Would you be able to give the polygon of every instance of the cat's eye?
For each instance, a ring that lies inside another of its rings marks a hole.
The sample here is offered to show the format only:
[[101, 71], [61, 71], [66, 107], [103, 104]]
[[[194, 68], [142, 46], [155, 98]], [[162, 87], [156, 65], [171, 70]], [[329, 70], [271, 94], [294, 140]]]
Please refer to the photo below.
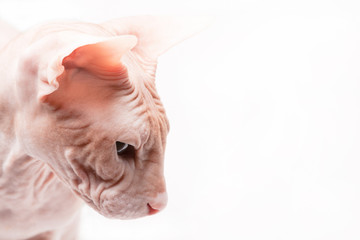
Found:
[[118, 155], [122, 154], [128, 147], [129, 145], [125, 143], [117, 141], [116, 142], [116, 150]]

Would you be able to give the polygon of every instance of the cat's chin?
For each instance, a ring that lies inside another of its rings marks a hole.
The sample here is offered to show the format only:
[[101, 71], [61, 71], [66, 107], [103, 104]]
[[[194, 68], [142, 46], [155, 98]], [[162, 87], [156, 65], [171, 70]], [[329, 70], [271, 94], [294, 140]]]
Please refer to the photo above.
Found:
[[128, 209], [124, 208], [120, 209], [103, 209], [97, 210], [100, 214], [108, 218], [116, 219], [127, 220], [135, 219], [147, 216], [152, 215], [150, 210], [149, 210], [148, 206], [145, 206], [144, 208], [133, 210], [135, 209]]
[[124, 196], [114, 197], [110, 199], [102, 199], [100, 206], [95, 205], [93, 201], [87, 201], [87, 204], [99, 213], [104, 216], [108, 218], [127, 220], [135, 219], [147, 216], [152, 215], [158, 212], [158, 210], [154, 209], [147, 203], [139, 199], [133, 198], [128, 197], [123, 195]]
[[110, 213], [106, 213], [98, 212], [102, 215], [107, 218], [116, 219], [125, 220], [129, 220], [136, 219], [144, 217], [149, 216], [149, 214], [138, 214], [140, 213], [135, 214], [133, 213], [125, 215], [119, 214], [121, 215], [114, 214], [112, 213], [108, 214]]

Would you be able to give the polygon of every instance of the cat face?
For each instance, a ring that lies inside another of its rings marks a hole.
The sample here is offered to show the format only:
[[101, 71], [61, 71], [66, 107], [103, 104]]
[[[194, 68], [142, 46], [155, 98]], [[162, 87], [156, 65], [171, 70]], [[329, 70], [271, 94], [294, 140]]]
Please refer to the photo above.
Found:
[[[163, 175], [163, 165], [165, 145], [169, 126], [163, 107], [155, 90], [154, 82], [135, 61], [130, 61], [131, 57], [127, 57], [128, 67], [118, 66], [119, 72], [108, 69], [102, 74], [91, 73], [86, 69], [75, 68], [66, 70], [64, 74], [59, 77], [59, 89], [43, 99], [45, 111], [49, 111], [49, 115], [54, 116], [47, 132], [54, 132], [53, 140], [62, 143], [57, 159], [63, 159], [55, 169], [64, 168], [64, 180], [87, 202], [98, 211], [106, 216], [124, 218], [132, 218], [147, 215], [163, 208], [166, 203], [166, 196], [165, 181]], [[116, 143], [123, 143], [129, 146], [125, 149], [118, 153]]]
[[[46, 97], [44, 111], [48, 111], [49, 116], [53, 116], [47, 123], [47, 132], [51, 133], [51, 139], [45, 140], [57, 143], [53, 148], [57, 150], [56, 159], [50, 162], [55, 170], [62, 169], [63, 180], [69, 183], [72, 189], [94, 208], [105, 216], [125, 218], [130, 218], [143, 216], [153, 212], [152, 209], [162, 209], [166, 203], [166, 192], [163, 174], [163, 163], [165, 146], [169, 125], [161, 104], [153, 88], [154, 83], [149, 79], [146, 85], [143, 78], [141, 83], [134, 79], [121, 79], [121, 81], [131, 81], [127, 83], [95, 82], [104, 80], [95, 76], [91, 81], [94, 85], [88, 85], [90, 76], [85, 70], [69, 70], [70, 79], [66, 76], [60, 80], [60, 86], [58, 90]], [[127, 144], [127, 148], [118, 153], [117, 142]], [[78, 94], [69, 96], [73, 92]]]
[[[187, 37], [189, 33], [177, 39], [163, 37], [159, 32], [159, 19], [147, 18], [140, 21], [138, 18], [121, 20], [120, 29], [116, 27], [120, 22], [110, 22], [103, 25], [100, 31], [98, 26], [77, 24], [78, 32], [72, 27], [71, 31], [59, 30], [49, 34], [40, 34], [39, 40], [32, 42], [19, 61], [19, 75], [17, 79], [18, 86], [28, 86], [19, 89], [19, 101], [21, 105], [17, 125], [17, 135], [27, 154], [48, 164], [60, 179], [88, 204], [104, 216], [126, 219], [150, 215], [164, 208], [167, 202], [165, 182], [163, 173], [164, 153], [169, 126], [165, 111], [155, 88], [156, 59], [158, 55], [178, 41]], [[146, 27], [150, 22], [155, 25]]]

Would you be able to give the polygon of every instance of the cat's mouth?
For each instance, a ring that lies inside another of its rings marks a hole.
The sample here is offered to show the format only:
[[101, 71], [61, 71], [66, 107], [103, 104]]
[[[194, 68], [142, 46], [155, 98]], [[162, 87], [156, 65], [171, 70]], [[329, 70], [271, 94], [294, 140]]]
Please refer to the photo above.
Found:
[[145, 196], [132, 195], [125, 192], [120, 193], [118, 192], [116, 193], [111, 190], [108, 190], [109, 192], [104, 193], [101, 200], [99, 206], [96, 206], [92, 200], [90, 200], [89, 205], [93, 207], [97, 211], [101, 214], [108, 218], [127, 219], [133, 219], [153, 215], [158, 213], [166, 206], [167, 198], [167, 193], [159, 194], [159, 198], [155, 201], [151, 198], [147, 199], [151, 202], [147, 202]]

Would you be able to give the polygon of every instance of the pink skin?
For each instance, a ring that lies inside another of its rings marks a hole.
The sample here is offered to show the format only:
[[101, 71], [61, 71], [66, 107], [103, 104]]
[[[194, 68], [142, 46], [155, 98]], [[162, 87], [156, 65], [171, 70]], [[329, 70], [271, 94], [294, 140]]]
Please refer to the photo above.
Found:
[[[124, 219], [136, 218], [156, 214], [166, 206], [167, 198], [163, 171], [164, 153], [169, 124], [155, 87], [155, 76], [157, 57], [169, 48], [203, 28], [208, 20], [203, 18], [189, 19], [144, 16], [119, 19], [99, 25], [83, 23], [56, 23], [38, 27], [20, 35], [9, 43], [0, 54], [0, 74], [1, 78], [0, 113], [0, 240], [31, 239], [75, 239], [80, 207], [84, 201], [105, 217]], [[117, 155], [115, 141], [127, 143], [131, 146], [122, 154]], [[9, 37], [15, 35], [12, 29], [7, 31]]]
[[8, 43], [10, 39], [14, 38], [18, 33], [18, 31], [12, 26], [0, 20], [0, 28], [1, 32], [0, 37], [0, 49]]

